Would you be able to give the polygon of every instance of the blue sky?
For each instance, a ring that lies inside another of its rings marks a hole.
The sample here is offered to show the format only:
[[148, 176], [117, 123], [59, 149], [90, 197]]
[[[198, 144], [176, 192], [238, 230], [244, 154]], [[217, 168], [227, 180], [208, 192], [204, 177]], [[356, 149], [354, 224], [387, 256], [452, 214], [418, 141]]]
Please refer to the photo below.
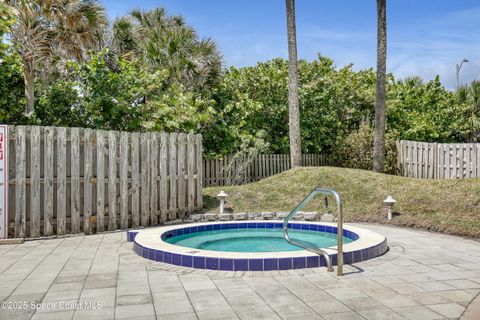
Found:
[[[465, 57], [471, 61], [462, 68], [460, 81], [465, 82], [480, 78], [480, 32], [478, 25], [480, 18], [480, 0], [387, 0], [388, 38], [388, 57], [387, 68], [389, 72], [393, 72], [397, 78], [418, 75], [427, 80], [439, 74], [446, 87], [455, 88], [455, 64]], [[245, 66], [276, 57], [287, 57], [285, 0], [247, 0], [237, 1], [223, 0], [140, 0], [132, 1], [102, 0], [111, 18], [123, 15], [133, 8], [146, 9], [161, 6], [165, 7], [169, 14], [182, 14], [202, 37], [210, 37], [216, 41], [224, 57], [224, 65]], [[376, 58], [376, 0], [344, 0], [340, 1], [314, 0], [296, 0], [298, 50], [300, 58], [311, 60], [317, 58], [317, 52], [332, 58], [339, 67], [352, 62], [355, 69], [374, 67]]]

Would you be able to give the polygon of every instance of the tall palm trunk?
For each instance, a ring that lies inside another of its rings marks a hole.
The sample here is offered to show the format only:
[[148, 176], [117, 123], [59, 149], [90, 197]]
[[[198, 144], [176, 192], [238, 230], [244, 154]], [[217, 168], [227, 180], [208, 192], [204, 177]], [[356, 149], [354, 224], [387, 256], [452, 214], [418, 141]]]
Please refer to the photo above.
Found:
[[33, 66], [33, 62], [31, 61], [24, 60], [24, 81], [25, 87], [26, 107], [25, 111], [27, 115], [28, 115], [34, 112], [35, 96], [34, 90], [35, 80], [35, 75]]
[[374, 143], [373, 166], [373, 170], [376, 172], [384, 172], [385, 150], [385, 126], [386, 118], [385, 114], [386, 104], [386, 70], [387, 48], [386, 15], [386, 0], [377, 0], [377, 61], [376, 84], [375, 117], [375, 134]]
[[300, 127], [300, 113], [299, 109], [298, 86], [297, 55], [296, 33], [295, 12], [295, 5], [294, 0], [286, 0], [287, 25], [288, 41], [289, 63], [289, 93], [288, 97], [289, 109], [289, 128], [290, 154], [292, 167], [297, 167], [302, 165], [301, 160], [301, 150]]

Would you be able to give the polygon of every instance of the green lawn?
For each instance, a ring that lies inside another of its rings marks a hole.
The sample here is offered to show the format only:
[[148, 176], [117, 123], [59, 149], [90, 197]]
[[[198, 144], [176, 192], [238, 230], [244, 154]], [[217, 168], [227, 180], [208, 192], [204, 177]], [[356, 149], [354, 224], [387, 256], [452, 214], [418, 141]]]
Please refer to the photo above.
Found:
[[[289, 211], [315, 187], [331, 188], [339, 192], [344, 202], [344, 211], [345, 221], [377, 222], [444, 232], [451, 234], [473, 237], [480, 237], [480, 179], [450, 180], [428, 180], [407, 178], [370, 172], [371, 171], [329, 167], [308, 167], [290, 170], [254, 183], [238, 186], [210, 187], [204, 189], [205, 211], [217, 211], [218, 202], [214, 196], [221, 190], [225, 190], [229, 196], [226, 207], [236, 212]], [[390, 194], [397, 200], [394, 219], [390, 222], [386, 220], [386, 211], [382, 201]], [[321, 202], [312, 200], [310, 205], [303, 211], [322, 211]]]

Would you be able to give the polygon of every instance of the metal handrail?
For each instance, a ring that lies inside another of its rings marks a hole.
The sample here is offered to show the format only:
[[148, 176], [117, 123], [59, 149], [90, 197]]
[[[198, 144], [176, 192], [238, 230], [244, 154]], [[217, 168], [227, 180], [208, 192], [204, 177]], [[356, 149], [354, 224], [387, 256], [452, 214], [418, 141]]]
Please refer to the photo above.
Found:
[[[333, 271], [331, 256], [325, 251], [320, 248], [312, 246], [308, 246], [299, 242], [290, 239], [288, 233], [288, 223], [316, 194], [320, 193], [328, 195], [332, 195], [335, 197], [337, 204], [337, 275], [342, 276], [343, 274], [343, 221], [342, 202], [339, 194], [333, 190], [321, 188], [316, 188], [308, 195], [285, 217], [283, 224], [283, 231], [285, 239], [290, 243], [305, 249], [306, 250], [320, 255], [324, 257], [326, 261], [328, 271]], [[325, 201], [326, 205], [327, 201]]]

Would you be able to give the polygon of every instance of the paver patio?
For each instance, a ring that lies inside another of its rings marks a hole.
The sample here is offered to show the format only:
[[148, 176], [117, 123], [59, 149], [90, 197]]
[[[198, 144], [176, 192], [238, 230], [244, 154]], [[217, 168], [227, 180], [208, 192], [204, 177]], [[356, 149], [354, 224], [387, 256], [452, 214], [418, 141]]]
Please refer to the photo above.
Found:
[[0, 319], [176, 319], [371, 319], [419, 319], [459, 319], [468, 304], [480, 293], [480, 241], [432, 233], [375, 225], [361, 224], [359, 226], [387, 235], [390, 251], [382, 257], [345, 267], [345, 276], [339, 277], [323, 268], [261, 272], [225, 272], [189, 269], [150, 261], [136, 255], [123, 232], [38, 241], [28, 241], [23, 244], [0, 246], [0, 298], [1, 302]]

